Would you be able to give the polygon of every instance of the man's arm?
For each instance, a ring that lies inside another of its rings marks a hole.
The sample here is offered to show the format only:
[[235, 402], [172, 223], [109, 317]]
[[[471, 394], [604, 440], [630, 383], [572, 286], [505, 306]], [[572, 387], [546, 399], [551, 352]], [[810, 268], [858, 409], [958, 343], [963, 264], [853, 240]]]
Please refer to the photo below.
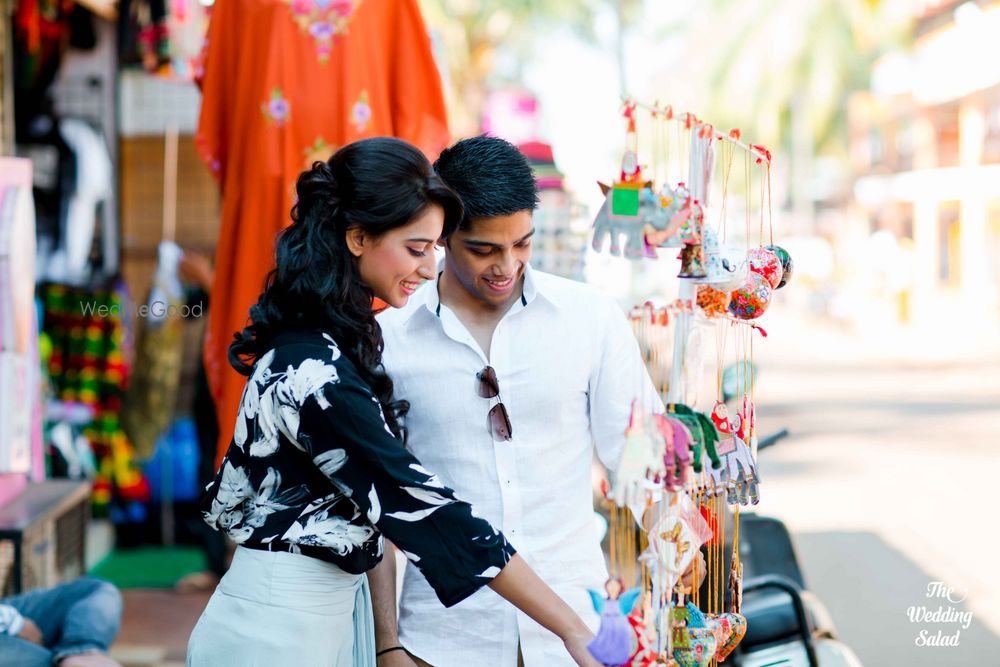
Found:
[[[374, 622], [376, 653], [395, 647], [400, 646], [397, 624], [396, 587], [396, 571], [395, 548], [386, 540], [383, 558], [377, 566], [367, 572], [368, 580], [371, 592]], [[405, 651], [396, 650], [381, 655], [377, 660], [378, 667], [416, 667]]]
[[618, 464], [625, 441], [624, 433], [629, 421], [633, 401], [638, 401], [650, 414], [662, 414], [665, 410], [646, 368], [638, 344], [626, 315], [615, 303], [609, 301], [599, 310], [602, 314], [601, 340], [597, 341], [597, 354], [589, 385], [589, 400], [591, 429], [598, 455], [604, 465], [613, 473]]

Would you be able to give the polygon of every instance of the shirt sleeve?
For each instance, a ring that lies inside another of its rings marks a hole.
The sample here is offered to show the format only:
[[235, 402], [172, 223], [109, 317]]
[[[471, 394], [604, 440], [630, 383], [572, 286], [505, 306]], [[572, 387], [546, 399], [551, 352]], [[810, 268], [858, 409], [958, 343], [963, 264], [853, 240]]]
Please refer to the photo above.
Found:
[[613, 471], [617, 468], [625, 440], [624, 433], [629, 421], [633, 401], [639, 401], [649, 413], [662, 414], [665, 409], [645, 367], [638, 344], [624, 312], [609, 298], [601, 310], [604, 327], [597, 354], [598, 358], [591, 376], [588, 396], [591, 419], [591, 428], [599, 458], [608, 469]]
[[4, 604], [0, 604], [0, 634], [5, 634], [15, 636], [19, 635], [24, 626], [24, 617], [12, 606]]
[[486, 521], [475, 516], [471, 505], [460, 500], [414, 457], [391, 432], [386, 424], [380, 404], [351, 363], [342, 357], [337, 363], [338, 381], [326, 384], [321, 392], [303, 405], [299, 434], [308, 433], [307, 450], [320, 470], [355, 503], [361, 512], [419, 568], [446, 607], [456, 604], [490, 582], [516, 553], [504, 536]]

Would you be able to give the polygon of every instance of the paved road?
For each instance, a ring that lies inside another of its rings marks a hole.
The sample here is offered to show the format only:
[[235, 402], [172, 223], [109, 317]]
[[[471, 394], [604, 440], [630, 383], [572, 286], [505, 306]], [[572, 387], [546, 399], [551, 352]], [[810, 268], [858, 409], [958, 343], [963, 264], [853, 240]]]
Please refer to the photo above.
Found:
[[[853, 647], [867, 667], [1000, 665], [1000, 582], [996, 566], [1000, 539], [998, 466], [1000, 459], [1000, 364], [986, 351], [955, 361], [926, 359], [892, 347], [892, 341], [863, 341], [779, 315], [768, 327], [770, 336], [758, 355], [761, 368], [758, 395], [761, 434], [786, 425], [793, 436], [760, 454], [764, 483], [759, 513], [783, 518], [793, 531], [809, 584], [828, 606], [843, 638]], [[942, 610], [943, 620], [909, 619], [909, 607]], [[957, 638], [958, 646], [918, 646], [921, 637], [939, 636]], [[952, 589], [951, 600], [928, 595], [929, 586], [939, 581]], [[967, 623], [953, 618], [969, 611]]]

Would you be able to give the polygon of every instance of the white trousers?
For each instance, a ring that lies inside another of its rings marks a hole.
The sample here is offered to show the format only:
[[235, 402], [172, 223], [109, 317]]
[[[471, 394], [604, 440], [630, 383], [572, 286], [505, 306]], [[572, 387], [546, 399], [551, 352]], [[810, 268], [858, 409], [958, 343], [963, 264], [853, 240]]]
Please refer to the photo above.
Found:
[[267, 552], [238, 547], [231, 566], [224, 576], [193, 631], [188, 645], [187, 666], [196, 667], [375, 667], [374, 629], [367, 576], [349, 574], [332, 564], [311, 557], [283, 552]]

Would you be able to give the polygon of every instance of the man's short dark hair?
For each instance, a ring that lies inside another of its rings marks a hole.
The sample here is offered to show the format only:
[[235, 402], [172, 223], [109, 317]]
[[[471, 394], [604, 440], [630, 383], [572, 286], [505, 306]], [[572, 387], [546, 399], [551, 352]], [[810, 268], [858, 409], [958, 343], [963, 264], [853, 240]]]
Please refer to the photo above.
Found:
[[475, 219], [509, 215], [526, 210], [534, 211], [538, 204], [538, 191], [533, 171], [524, 155], [512, 144], [500, 138], [484, 135], [462, 140], [443, 151], [434, 165], [434, 169], [439, 175], [460, 197], [465, 207], [465, 214], [459, 228], [468, 229], [470, 222]]

